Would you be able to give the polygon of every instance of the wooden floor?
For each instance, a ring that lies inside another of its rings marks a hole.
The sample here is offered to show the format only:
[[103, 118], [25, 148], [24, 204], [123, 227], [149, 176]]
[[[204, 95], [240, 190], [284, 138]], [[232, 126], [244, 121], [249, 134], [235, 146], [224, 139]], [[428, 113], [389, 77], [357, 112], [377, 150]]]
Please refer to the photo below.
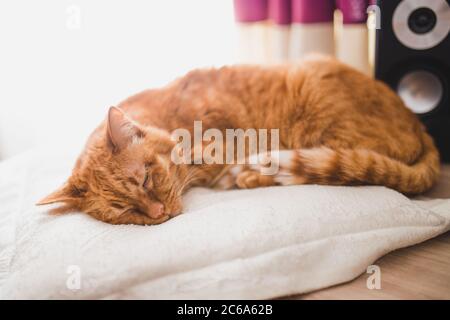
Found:
[[395, 251], [381, 258], [374, 264], [379, 266], [381, 270], [381, 289], [377, 290], [376, 289], [370, 290], [366, 287], [366, 282], [370, 274], [365, 273], [353, 281], [348, 283], [321, 290], [312, 293], [286, 298], [290, 299], [408, 299], [450, 299], [450, 232], [449, 232], [438, 237], [417, 245]]

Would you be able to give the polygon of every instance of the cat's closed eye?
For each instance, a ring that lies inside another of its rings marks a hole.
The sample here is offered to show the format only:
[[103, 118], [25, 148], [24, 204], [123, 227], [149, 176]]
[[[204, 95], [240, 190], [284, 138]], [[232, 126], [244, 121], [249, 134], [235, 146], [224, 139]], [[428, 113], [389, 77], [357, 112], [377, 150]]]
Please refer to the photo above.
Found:
[[146, 162], [144, 166], [144, 171], [145, 173], [144, 178], [142, 183], [142, 187], [147, 188], [148, 188], [152, 187], [153, 183], [151, 178], [150, 180], [150, 175], [149, 170], [152, 164], [151, 162]]
[[142, 184], [143, 187], [146, 188], [149, 181], [149, 174], [146, 170], [144, 180]]

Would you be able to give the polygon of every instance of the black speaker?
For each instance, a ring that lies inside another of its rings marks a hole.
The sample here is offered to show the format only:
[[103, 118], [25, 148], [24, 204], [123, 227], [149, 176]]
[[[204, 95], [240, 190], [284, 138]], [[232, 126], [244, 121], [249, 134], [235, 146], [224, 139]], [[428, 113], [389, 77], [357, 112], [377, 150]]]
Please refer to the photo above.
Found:
[[375, 76], [389, 85], [396, 91], [410, 109], [419, 115], [433, 137], [441, 153], [442, 161], [450, 162], [450, 0], [377, 0], [380, 26], [377, 26], [376, 35]]

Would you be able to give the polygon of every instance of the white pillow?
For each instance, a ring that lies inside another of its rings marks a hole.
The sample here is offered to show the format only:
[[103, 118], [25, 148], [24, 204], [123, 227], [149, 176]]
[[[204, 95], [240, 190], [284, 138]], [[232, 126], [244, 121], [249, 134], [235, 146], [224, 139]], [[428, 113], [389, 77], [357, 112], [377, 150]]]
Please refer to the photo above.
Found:
[[30, 298], [35, 299], [58, 298], [207, 298], [240, 298], [245, 299], [270, 298], [306, 292], [351, 280], [360, 274], [379, 257], [395, 249], [411, 245], [435, 236], [449, 229], [450, 217], [422, 208], [397, 192], [381, 187], [342, 187], [308, 186], [279, 187], [221, 192], [204, 189], [192, 190], [185, 198], [185, 213], [159, 226], [114, 226], [97, 221], [84, 214], [76, 213], [59, 216], [48, 215], [47, 208], [33, 206], [35, 202], [62, 183], [69, 173], [74, 161], [74, 154], [67, 156], [46, 151], [29, 153], [0, 164], [0, 198], [2, 202], [0, 213], [0, 298]]

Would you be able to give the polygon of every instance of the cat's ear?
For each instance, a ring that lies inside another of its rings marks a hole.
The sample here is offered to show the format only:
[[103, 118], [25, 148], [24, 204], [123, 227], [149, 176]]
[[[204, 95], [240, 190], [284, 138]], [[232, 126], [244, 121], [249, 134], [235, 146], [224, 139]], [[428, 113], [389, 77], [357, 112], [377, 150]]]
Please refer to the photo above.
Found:
[[67, 204], [75, 204], [82, 198], [84, 193], [70, 183], [70, 182], [66, 182], [63, 186], [39, 201], [36, 205], [44, 205], [56, 203], [63, 202]]
[[120, 109], [115, 107], [111, 107], [108, 112], [107, 127], [107, 141], [108, 145], [112, 150], [114, 152], [122, 150], [126, 148], [132, 142], [135, 137], [142, 137], [145, 133], [125, 115]]

